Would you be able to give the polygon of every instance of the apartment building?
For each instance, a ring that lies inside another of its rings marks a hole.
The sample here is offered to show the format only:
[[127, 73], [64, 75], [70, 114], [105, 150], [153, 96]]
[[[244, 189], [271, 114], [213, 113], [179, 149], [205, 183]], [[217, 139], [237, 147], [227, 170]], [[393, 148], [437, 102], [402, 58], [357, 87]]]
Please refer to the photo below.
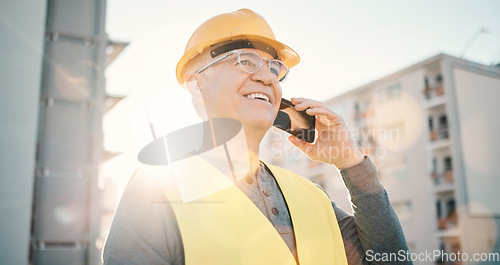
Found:
[[[439, 54], [430, 58], [331, 99], [325, 102], [331, 109], [343, 116], [363, 152], [371, 158], [377, 166], [380, 179], [388, 191], [391, 202], [401, 222], [412, 253], [432, 253], [432, 260], [422, 260], [414, 256], [416, 264], [498, 264], [500, 249], [499, 233], [500, 229], [500, 192], [500, 165], [496, 163], [494, 151], [500, 149], [500, 126], [499, 111], [495, 109], [500, 99], [500, 67], [483, 65], [443, 54]], [[347, 211], [351, 211], [347, 192], [340, 176], [334, 167], [309, 160], [286, 141], [286, 134], [272, 129], [262, 145], [267, 161], [289, 168], [321, 185], [340, 206]]]

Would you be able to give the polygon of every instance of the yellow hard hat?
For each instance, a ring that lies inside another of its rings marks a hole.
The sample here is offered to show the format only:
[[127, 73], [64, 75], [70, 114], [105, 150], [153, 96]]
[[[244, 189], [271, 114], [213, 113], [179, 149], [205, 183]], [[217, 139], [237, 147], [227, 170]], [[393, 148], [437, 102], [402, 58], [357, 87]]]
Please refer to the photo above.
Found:
[[[186, 66], [194, 57], [213, 45], [223, 43], [233, 43], [245, 40], [246, 45], [239, 48], [251, 48], [267, 46], [267, 50], [274, 50], [276, 57], [288, 66], [288, 68], [292, 68], [299, 63], [300, 59], [298, 54], [288, 46], [276, 40], [275, 36], [270, 27], [263, 17], [248, 9], [241, 9], [234, 12], [221, 14], [210, 19], [197, 28], [189, 40], [185, 50], [184, 54], [179, 61], [176, 68], [176, 76], [179, 83], [184, 86], [186, 75]], [[212, 54], [213, 57], [219, 54]], [[238, 48], [234, 46], [231, 48]]]

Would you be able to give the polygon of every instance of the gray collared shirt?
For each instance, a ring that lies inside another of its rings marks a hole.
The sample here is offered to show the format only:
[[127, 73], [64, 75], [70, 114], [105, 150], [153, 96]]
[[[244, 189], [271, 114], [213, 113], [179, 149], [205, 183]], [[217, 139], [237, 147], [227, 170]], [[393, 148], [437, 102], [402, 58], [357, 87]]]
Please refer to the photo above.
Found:
[[[147, 264], [184, 265], [184, 251], [179, 229], [172, 209], [159, 185], [147, 176], [136, 176], [130, 181], [117, 209], [104, 251], [104, 264]], [[399, 251], [408, 249], [399, 221], [390, 204], [386, 191], [378, 180], [376, 168], [368, 157], [359, 164], [340, 171], [351, 197], [351, 201], [355, 210], [354, 215], [350, 215], [332, 203], [341, 232], [349, 264], [390, 264], [385, 262], [371, 263], [366, 262], [366, 251], [370, 250], [374, 253], [395, 253]], [[297, 257], [293, 227], [286, 202], [276, 181], [265, 165], [261, 164], [257, 176], [248, 176], [242, 179], [236, 184], [254, 203], [275, 227], [293, 254]], [[409, 261], [397, 264], [413, 264]]]

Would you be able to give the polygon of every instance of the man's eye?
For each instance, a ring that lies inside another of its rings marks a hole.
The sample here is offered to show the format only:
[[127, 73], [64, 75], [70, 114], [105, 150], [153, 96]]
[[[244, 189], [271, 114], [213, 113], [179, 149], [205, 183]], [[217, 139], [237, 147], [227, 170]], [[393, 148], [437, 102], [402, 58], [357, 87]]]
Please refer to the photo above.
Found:
[[274, 68], [270, 68], [271, 73], [275, 75], [277, 78], [279, 75], [279, 71], [278, 70]]
[[241, 65], [246, 66], [253, 66], [254, 64], [249, 60], [241, 60], [240, 63]]

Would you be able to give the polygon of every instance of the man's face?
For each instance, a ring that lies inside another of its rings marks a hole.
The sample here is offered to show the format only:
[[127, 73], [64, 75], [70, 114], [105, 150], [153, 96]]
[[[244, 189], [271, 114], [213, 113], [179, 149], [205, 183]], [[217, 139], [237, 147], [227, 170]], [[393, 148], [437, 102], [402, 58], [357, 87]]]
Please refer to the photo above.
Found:
[[[261, 69], [255, 73], [246, 73], [237, 63], [237, 56], [233, 55], [211, 66], [210, 72], [205, 76], [201, 77], [200, 86], [204, 99], [206, 109], [209, 117], [218, 117], [233, 118], [239, 120], [246, 128], [267, 130], [271, 127], [279, 109], [282, 93], [279, 83], [273, 75], [268, 67], [267, 60], [273, 59], [271, 55], [260, 50], [248, 49], [241, 49], [240, 51], [250, 50], [256, 52], [263, 58], [265, 62]], [[266, 95], [267, 99], [262, 99], [262, 95]]]

